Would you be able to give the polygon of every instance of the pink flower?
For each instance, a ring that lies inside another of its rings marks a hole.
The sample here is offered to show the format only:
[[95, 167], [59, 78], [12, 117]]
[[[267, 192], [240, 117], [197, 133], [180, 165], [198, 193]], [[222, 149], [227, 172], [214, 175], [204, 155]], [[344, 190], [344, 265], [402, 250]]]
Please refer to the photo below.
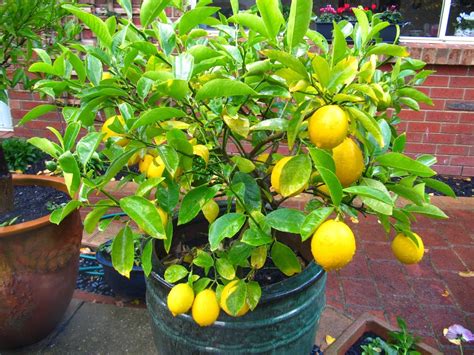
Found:
[[371, 7], [372, 10], [374, 10], [378, 7], [377, 6], [376, 4], [372, 4]]

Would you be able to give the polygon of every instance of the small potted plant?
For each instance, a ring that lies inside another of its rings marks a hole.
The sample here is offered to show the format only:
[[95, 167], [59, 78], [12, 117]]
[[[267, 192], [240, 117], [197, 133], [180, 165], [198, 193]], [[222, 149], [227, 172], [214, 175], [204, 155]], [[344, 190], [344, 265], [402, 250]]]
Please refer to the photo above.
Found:
[[313, 18], [313, 28], [321, 34], [329, 41], [332, 37], [333, 24], [334, 22], [338, 23], [342, 21], [354, 22], [355, 20], [354, 14], [352, 8], [349, 4], [345, 4], [342, 6], [336, 9], [331, 5], [329, 4], [319, 9], [320, 14]]
[[454, 35], [456, 36], [467, 37], [474, 37], [474, 11], [469, 14], [463, 12], [456, 18], [455, 31]]
[[370, 12], [374, 13], [373, 17], [376, 17], [382, 21], [390, 24], [384, 28], [380, 31], [380, 36], [383, 42], [393, 43], [397, 41], [399, 37], [400, 33], [400, 28], [404, 26], [403, 17], [396, 5], [392, 5], [384, 9], [378, 9], [374, 3], [371, 8], [367, 8], [368, 15], [369, 19], [371, 15]]
[[[64, 47], [64, 60], [76, 69], [77, 77], [68, 72], [43, 73], [48, 80], [39, 92], [64, 83], [55, 93], [57, 102], [66, 93], [77, 99], [78, 105], [61, 108], [68, 126], [84, 128], [85, 136], [76, 136], [56, 160], [79, 193], [77, 205], [92, 207], [84, 222], [87, 231], [94, 230], [102, 216], [112, 209], [121, 209], [126, 215], [124, 225], [114, 240], [118, 258], [113, 263], [125, 275], [133, 268], [134, 240], [131, 228], [134, 224], [151, 237], [142, 249], [142, 265], [147, 277], [147, 300], [155, 341], [160, 353], [210, 353], [281, 352], [310, 353], [325, 300], [326, 273], [348, 265], [357, 247], [349, 220], [375, 214], [387, 232], [396, 232], [392, 247], [395, 257], [406, 264], [420, 262], [424, 252], [422, 239], [410, 230], [415, 214], [444, 219], [446, 215], [431, 203], [424, 186], [434, 187], [452, 195], [448, 186], [432, 179], [435, 159], [426, 155], [415, 160], [403, 154], [406, 138], [395, 129], [403, 106], [418, 110], [420, 101], [431, 105], [431, 100], [415, 87], [429, 75], [421, 61], [410, 59], [404, 46], [376, 42], [378, 18], [369, 21], [363, 9], [352, 9], [359, 22], [347, 29], [344, 22], [334, 26], [332, 46], [318, 33], [309, 29], [313, 1], [293, 1], [286, 21], [276, 1], [257, 1], [257, 12], [240, 11], [234, 4], [232, 17], [213, 17], [220, 8], [204, 4], [184, 12], [178, 21], [172, 23], [163, 10], [167, 2], [157, 8], [144, 1], [140, 11], [141, 27], [136, 26], [130, 9], [124, 6], [127, 19], [102, 19], [78, 7], [64, 6], [94, 31], [98, 41], [96, 47], [84, 46]], [[134, 181], [126, 196], [116, 196], [108, 190], [118, 172], [125, 174], [121, 183]], [[104, 158], [108, 170], [97, 176], [86, 165], [97, 152]], [[288, 205], [299, 193], [306, 197], [302, 211]], [[217, 32], [211, 36], [201, 25], [212, 25]], [[384, 66], [386, 56], [395, 58], [391, 69]], [[319, 47], [318, 54], [309, 52], [312, 45]], [[90, 202], [99, 192], [102, 199], [95, 203]], [[348, 47], [346, 38], [352, 38], [354, 45]], [[138, 163], [138, 172], [128, 168]], [[401, 196], [407, 204], [395, 203]]]

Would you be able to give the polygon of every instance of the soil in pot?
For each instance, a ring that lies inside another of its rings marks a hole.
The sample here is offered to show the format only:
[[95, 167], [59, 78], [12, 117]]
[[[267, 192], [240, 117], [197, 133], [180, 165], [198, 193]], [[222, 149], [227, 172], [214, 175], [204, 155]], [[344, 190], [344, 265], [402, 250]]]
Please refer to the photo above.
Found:
[[30, 186], [14, 186], [14, 209], [6, 213], [0, 214], [0, 224], [11, 221], [15, 218], [14, 224], [31, 221], [40, 218], [49, 214], [56, 208], [60, 207], [63, 203], [67, 203], [70, 199], [68, 195], [51, 187], [34, 185]]
[[363, 351], [362, 346], [367, 345], [372, 342], [373, 339], [378, 338], [384, 339], [372, 332], [365, 332], [349, 349], [345, 354], [346, 355], [359, 355], [363, 353]]

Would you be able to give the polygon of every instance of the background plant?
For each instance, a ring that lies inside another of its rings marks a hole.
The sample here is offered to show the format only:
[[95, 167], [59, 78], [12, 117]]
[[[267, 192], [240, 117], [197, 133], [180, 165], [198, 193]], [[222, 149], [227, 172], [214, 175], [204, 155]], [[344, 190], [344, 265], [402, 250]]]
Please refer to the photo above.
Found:
[[41, 160], [45, 160], [45, 154], [40, 150], [36, 147], [26, 141], [26, 139], [20, 138], [9, 138], [2, 141], [2, 146], [7, 164], [10, 171], [20, 171], [24, 172], [28, 167], [28, 166]]
[[[184, 280], [198, 293], [204, 289], [216, 289], [218, 294], [230, 281], [236, 287], [226, 303], [231, 314], [236, 315], [245, 305], [254, 310], [261, 295], [260, 285], [252, 279], [268, 258], [288, 277], [300, 272], [303, 266], [294, 251], [276, 238], [279, 231], [299, 234], [304, 242], [334, 213], [340, 221], [346, 216], [356, 219], [363, 215], [376, 215], [387, 233], [394, 230], [412, 240], [416, 248], [419, 242], [410, 229], [416, 215], [446, 219], [445, 214], [430, 202], [426, 186], [454, 195], [448, 186], [431, 178], [436, 173], [430, 168], [437, 160], [426, 154], [413, 159], [404, 154], [406, 136], [397, 132], [401, 107], [419, 110], [419, 102], [431, 104], [431, 99], [412, 86], [422, 83], [431, 72], [423, 69], [425, 62], [409, 58], [405, 47], [380, 42], [378, 33], [389, 24], [374, 16], [369, 20], [363, 9], [352, 9], [358, 21], [353, 25], [345, 21], [335, 25], [332, 46], [318, 33], [309, 29], [313, 1], [293, 0], [287, 22], [282, 16], [277, 0], [257, 0], [258, 13], [238, 12], [238, 2], [232, 1], [234, 15], [229, 19], [219, 14], [219, 8], [202, 3], [173, 23], [163, 11], [170, 1], [144, 1], [140, 13], [141, 29], [133, 23], [130, 2], [122, 0], [128, 18], [118, 21], [114, 16], [103, 20], [74, 6], [63, 6], [92, 29], [98, 40], [98, 46], [64, 46], [53, 67], [48, 56], [31, 67], [45, 76], [36, 85], [36, 90], [54, 99], [68, 124], [64, 136], [55, 131], [56, 141], [36, 137], [29, 141], [54, 157], [63, 171], [70, 194], [77, 197], [52, 215], [52, 222], [57, 223], [79, 206], [94, 207], [84, 221], [86, 231], [93, 231], [100, 219], [109, 209], [118, 207], [149, 236], [162, 241], [166, 252], [171, 248], [174, 225], [166, 217], [177, 214], [177, 225], [190, 223], [202, 209], [210, 222], [208, 243], [186, 253], [187, 267], [178, 262], [166, 270], [165, 279], [172, 284]], [[309, 119], [321, 108], [329, 105], [348, 115], [350, 140], [361, 150], [363, 168], [352, 184], [341, 184], [332, 149], [317, 148], [307, 131], [315, 129]], [[120, 257], [114, 260], [114, 267], [127, 276], [133, 265], [134, 254], [133, 231], [126, 223], [114, 241], [113, 248]], [[120, 185], [133, 180], [137, 185], [133, 195], [117, 199], [106, 188], [119, 171], [126, 174]], [[279, 170], [277, 194], [269, 172], [283, 155], [277, 153], [282, 143], [288, 145], [290, 159]], [[283, 207], [283, 203], [298, 192], [312, 196], [304, 211]], [[103, 175], [97, 176], [88, 167], [88, 161], [99, 151], [108, 167]], [[22, 124], [57, 108], [49, 104], [38, 106], [23, 118]], [[150, 273], [152, 242], [144, 244], [142, 260], [145, 273]], [[60, 102], [64, 93], [79, 99], [79, 107]], [[222, 199], [227, 207], [219, 217], [214, 198]], [[95, 205], [88, 199], [98, 191], [107, 196]], [[130, 171], [128, 166], [138, 163], [141, 173]], [[216, 32], [211, 35], [201, 24], [212, 27]], [[401, 197], [408, 202], [402, 205], [395, 203]], [[318, 47], [318, 53], [309, 52], [312, 45]], [[101, 126], [100, 115], [108, 118]], [[81, 137], [81, 129], [88, 132]]]

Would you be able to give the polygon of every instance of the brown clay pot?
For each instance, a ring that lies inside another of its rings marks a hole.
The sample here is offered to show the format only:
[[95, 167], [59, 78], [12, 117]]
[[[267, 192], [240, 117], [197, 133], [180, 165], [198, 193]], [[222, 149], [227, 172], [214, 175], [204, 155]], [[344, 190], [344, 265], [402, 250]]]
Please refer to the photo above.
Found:
[[[399, 329], [393, 327], [386, 322], [379, 319], [368, 313], [364, 313], [357, 319], [338, 337], [336, 341], [329, 346], [324, 352], [325, 355], [334, 355], [345, 354], [357, 341], [364, 333], [369, 332], [374, 333], [387, 340], [391, 331], [399, 331]], [[416, 350], [423, 355], [442, 355], [442, 353], [427, 344], [421, 342], [416, 345]]]
[[[0, 350], [24, 346], [35, 343], [49, 334], [57, 325], [62, 318], [70, 302], [75, 287], [78, 270], [79, 253], [82, 236], [82, 224], [79, 212], [75, 210], [57, 226], [49, 222], [49, 215], [35, 220], [6, 227], [0, 227]], [[52, 187], [59, 190], [68, 192], [62, 179], [49, 177], [24, 175], [13, 175], [13, 185], [39, 185]]]

